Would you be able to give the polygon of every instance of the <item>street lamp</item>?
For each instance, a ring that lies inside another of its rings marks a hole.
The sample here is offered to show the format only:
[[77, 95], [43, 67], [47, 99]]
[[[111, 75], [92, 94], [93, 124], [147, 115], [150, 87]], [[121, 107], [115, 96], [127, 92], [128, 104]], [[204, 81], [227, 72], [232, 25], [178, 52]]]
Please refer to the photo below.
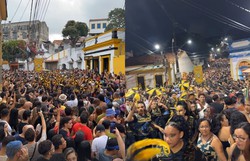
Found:
[[159, 50], [160, 49], [160, 45], [158, 44], [156, 44], [155, 47], [156, 50]]
[[[167, 61], [164, 55], [163, 56], [163, 51], [161, 50], [160, 52], [163, 59], [163, 64], [165, 71], [164, 72], [165, 82], [168, 82], [167, 77]], [[159, 44], [155, 44], [155, 46], [154, 46], [157, 51], [159, 51], [161, 47], [160, 46]]]

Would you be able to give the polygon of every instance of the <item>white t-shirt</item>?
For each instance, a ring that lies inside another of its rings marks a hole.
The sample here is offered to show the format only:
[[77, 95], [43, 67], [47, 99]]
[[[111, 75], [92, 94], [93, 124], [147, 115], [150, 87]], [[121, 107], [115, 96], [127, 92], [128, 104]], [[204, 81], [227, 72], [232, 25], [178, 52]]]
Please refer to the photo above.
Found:
[[8, 158], [6, 154], [5, 156], [0, 156], [0, 161], [7, 161]]
[[97, 159], [99, 159], [98, 153], [105, 149], [107, 143], [108, 137], [107, 135], [102, 135], [102, 136], [95, 138], [92, 143], [91, 148], [92, 152], [95, 152], [97, 155]]
[[65, 106], [66, 105], [72, 108], [73, 107], [77, 107], [78, 105], [78, 99], [76, 98], [73, 100], [72, 100], [65, 102]]
[[202, 118], [204, 118], [204, 111], [207, 109], [208, 105], [209, 104], [205, 103], [203, 110], [198, 102], [197, 104], [197, 109], [199, 110], [199, 114], [198, 112], [200, 120]]

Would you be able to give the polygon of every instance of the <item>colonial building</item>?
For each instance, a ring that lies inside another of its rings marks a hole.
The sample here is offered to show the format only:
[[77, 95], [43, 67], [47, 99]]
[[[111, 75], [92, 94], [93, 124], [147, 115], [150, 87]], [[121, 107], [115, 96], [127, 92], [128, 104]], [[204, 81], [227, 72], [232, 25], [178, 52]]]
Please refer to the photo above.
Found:
[[108, 20], [107, 18], [105, 19], [90, 19], [89, 22], [89, 36], [94, 36], [99, 34], [104, 33], [105, 30], [107, 25], [108, 25]]
[[85, 39], [85, 47], [83, 48], [84, 54], [84, 62], [85, 68], [93, 69], [98, 70], [100, 74], [104, 71], [108, 71], [111, 73], [119, 74], [120, 71], [121, 72], [125, 75], [125, 30], [123, 29], [114, 29], [93, 37]]
[[144, 90], [146, 87], [150, 87], [163, 86], [165, 81], [165, 68], [163, 64], [163, 59], [162, 55], [158, 54], [154, 54], [150, 55], [146, 55], [134, 57], [129, 57], [131, 58], [126, 59], [126, 78], [127, 88], [131, 88], [141, 86]]
[[[36, 20], [31, 22], [27, 21], [19, 22], [15, 22], [11, 23], [3, 24], [3, 39], [4, 41], [13, 40], [23, 40], [27, 42], [31, 41], [34, 42], [40, 47], [40, 46], [43, 42], [44, 41], [48, 41], [49, 37], [49, 29], [46, 23], [47, 22], [41, 22], [38, 20]], [[30, 37], [30, 41], [29, 39]]]
[[127, 59], [126, 60], [126, 78], [127, 88], [131, 88], [135, 87], [140, 86], [143, 88], [149, 87], [153, 88], [158, 86], [158, 87], [166, 85], [165, 82], [169, 85], [173, 83], [174, 83], [176, 78], [180, 78], [180, 75], [184, 72], [188, 73], [193, 71], [193, 64], [191, 60], [188, 56], [185, 51], [182, 51], [177, 53], [178, 58], [179, 70], [179, 74], [177, 74], [176, 61], [176, 57], [177, 56], [172, 53], [155, 54], [139, 56], [135, 57], [132, 56]]
[[230, 61], [231, 77], [235, 80], [240, 80], [244, 79], [244, 76], [248, 77], [249, 80], [250, 76], [249, 72], [250, 66], [250, 39], [243, 39], [245, 40], [240, 40], [232, 42], [229, 46], [229, 48], [230, 56], [229, 54]]
[[44, 60], [44, 68], [49, 70], [64, 69], [72, 69], [76, 68], [81, 69], [85, 69], [84, 64], [84, 55], [82, 49], [82, 47], [77, 47], [79, 48], [69, 48], [51, 55], [45, 59]]

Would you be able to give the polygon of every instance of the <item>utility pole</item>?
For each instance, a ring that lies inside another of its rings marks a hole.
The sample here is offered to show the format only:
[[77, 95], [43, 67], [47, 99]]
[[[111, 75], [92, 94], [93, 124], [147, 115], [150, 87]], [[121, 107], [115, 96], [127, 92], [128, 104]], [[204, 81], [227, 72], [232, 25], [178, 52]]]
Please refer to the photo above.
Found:
[[163, 59], [164, 75], [165, 81], [166, 84], [164, 85], [168, 84], [168, 82], [167, 69], [168, 69], [167, 60], [163, 51], [161, 51], [161, 55]]
[[[30, 17], [29, 23], [28, 27], [29, 25], [28, 30], [28, 46], [26, 47], [28, 47], [30, 52], [31, 52], [29, 47], [30, 47], [33, 42], [32, 36], [33, 34], [33, 26], [31, 27], [32, 12], [33, 6], [33, 1], [35, 0], [32, 0], [31, 2], [31, 6]], [[27, 71], [29, 71], [29, 54], [27, 50], [26, 53], [27, 59], [26, 57], [27, 65]]]

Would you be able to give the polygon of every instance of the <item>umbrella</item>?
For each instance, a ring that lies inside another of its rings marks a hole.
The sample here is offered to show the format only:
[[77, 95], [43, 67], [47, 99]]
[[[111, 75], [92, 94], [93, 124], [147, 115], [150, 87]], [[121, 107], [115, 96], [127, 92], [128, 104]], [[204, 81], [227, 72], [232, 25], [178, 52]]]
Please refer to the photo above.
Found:
[[133, 89], [129, 89], [125, 94], [126, 99], [127, 98], [130, 97], [135, 94], [135, 91]]
[[187, 91], [189, 88], [189, 81], [185, 80], [183, 80], [182, 80], [180, 85], [179, 83], [179, 87], [181, 91]]
[[183, 91], [180, 96], [179, 99], [180, 100], [186, 100], [187, 98], [188, 93], [185, 91]]
[[161, 89], [155, 88], [152, 89], [146, 92], [150, 95], [153, 96], [157, 95], [158, 96], [162, 94], [163, 93], [159, 90]]
[[166, 88], [162, 87], [160, 87], [160, 91], [163, 92], [167, 92]]
[[143, 139], [145, 140], [141, 140], [134, 143], [128, 148], [126, 158], [127, 156], [127, 160], [135, 160], [139, 161], [150, 160], [155, 157], [158, 156], [168, 156], [170, 153], [170, 148], [168, 144], [164, 141], [160, 139]]
[[132, 98], [137, 100], [135, 101], [139, 101], [140, 99], [140, 95], [137, 89], [136, 91], [134, 88], [129, 89], [125, 94], [126, 99], [127, 98]]

